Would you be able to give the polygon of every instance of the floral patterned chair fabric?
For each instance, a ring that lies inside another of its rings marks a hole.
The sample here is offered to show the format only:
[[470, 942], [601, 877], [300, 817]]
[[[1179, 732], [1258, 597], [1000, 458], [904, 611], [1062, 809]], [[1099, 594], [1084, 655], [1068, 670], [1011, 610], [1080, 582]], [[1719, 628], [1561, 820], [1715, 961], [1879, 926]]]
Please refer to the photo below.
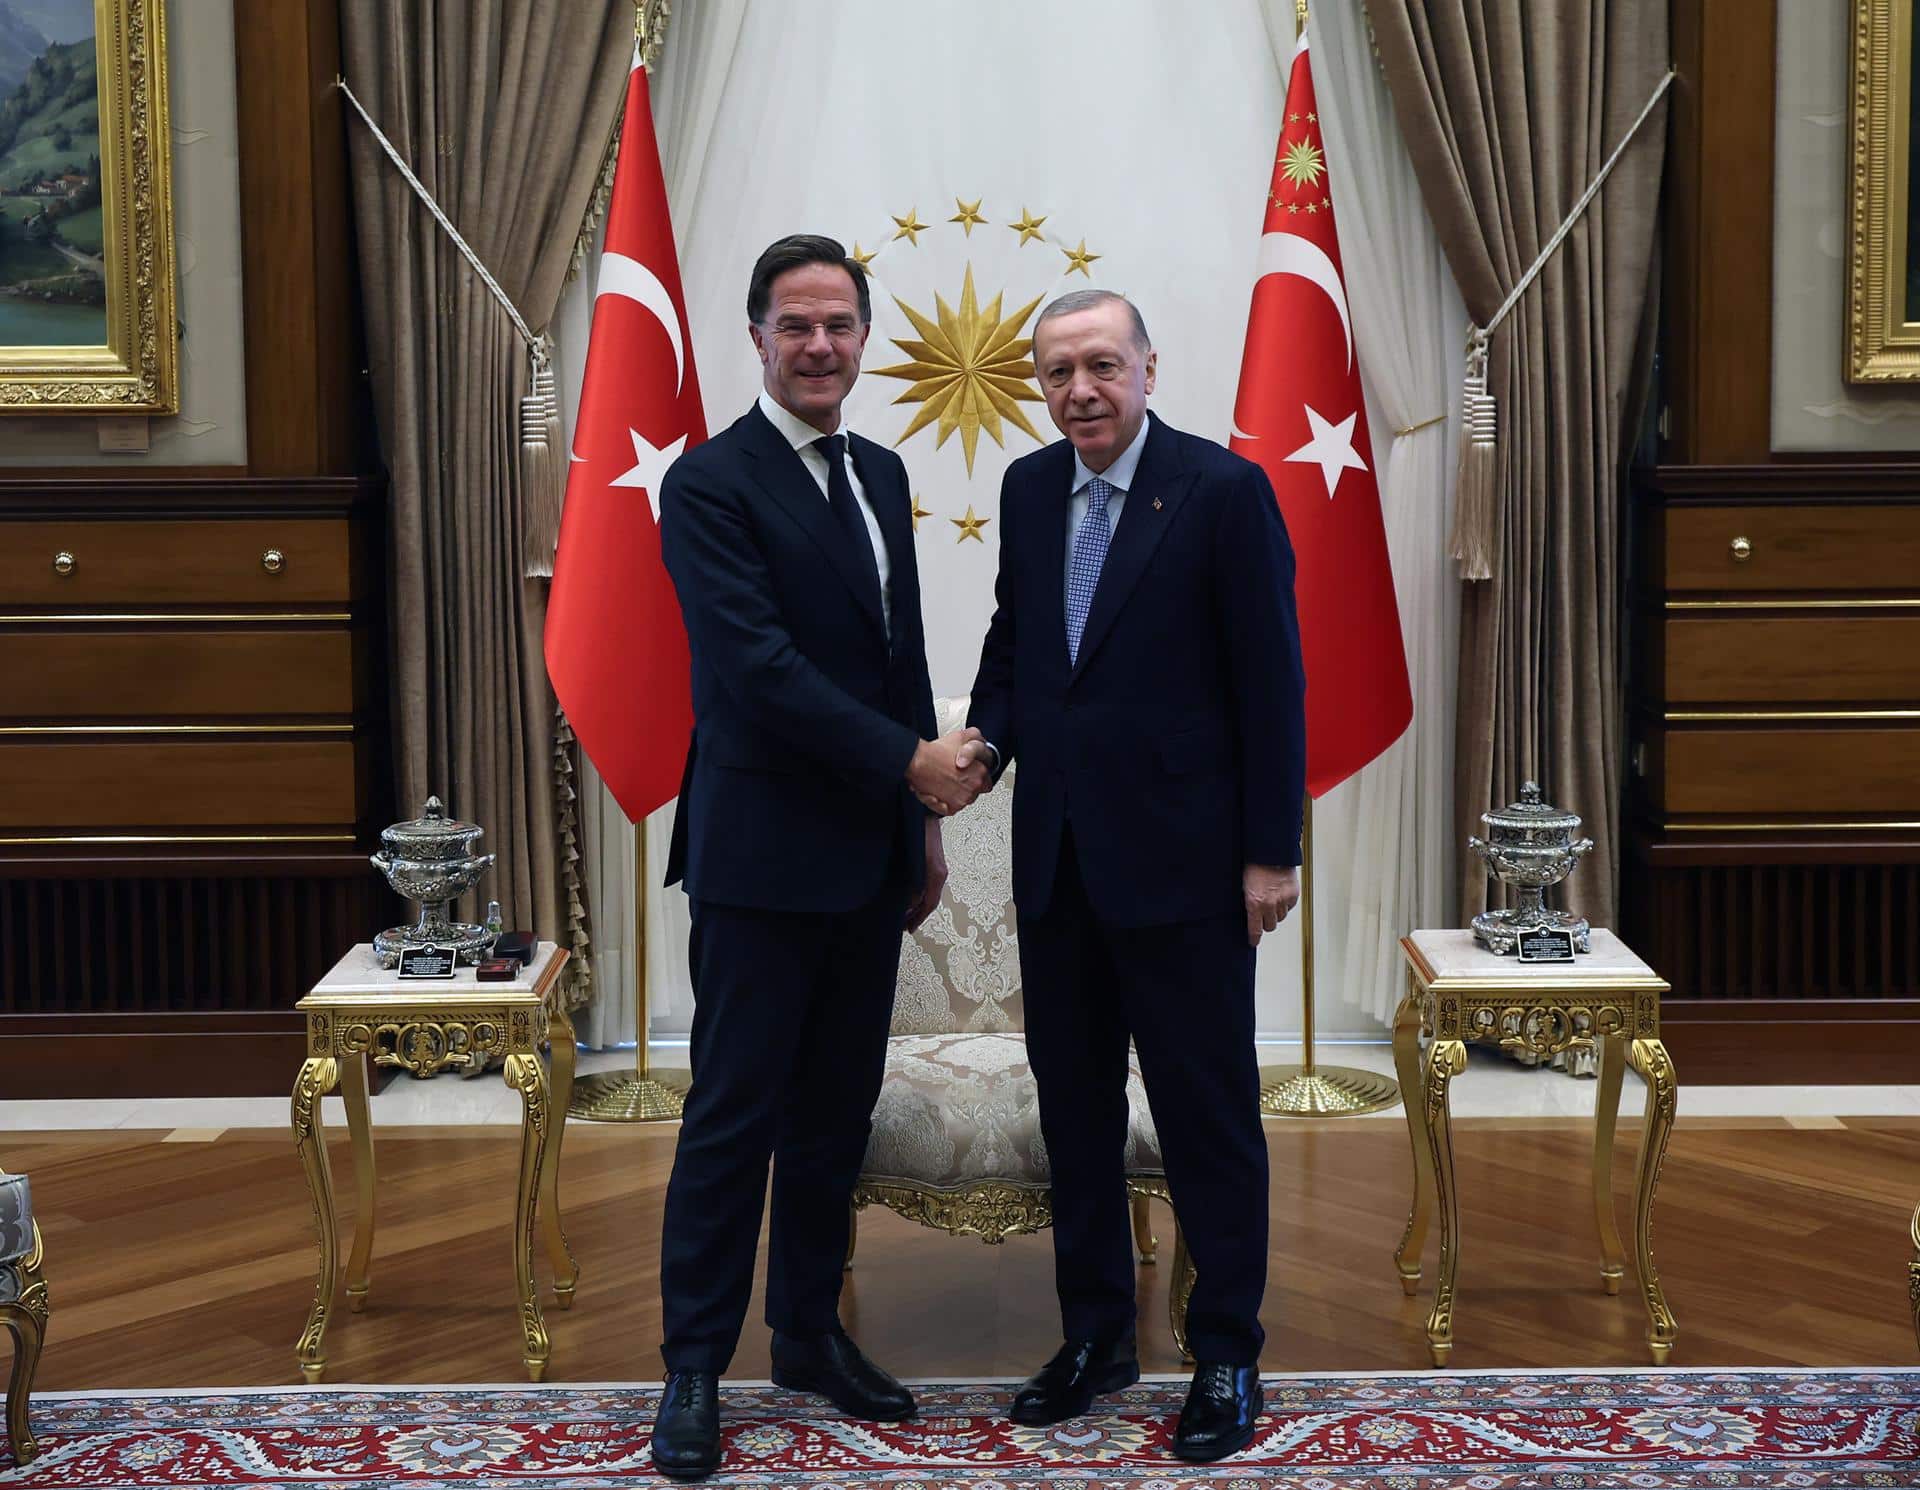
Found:
[[[950, 875], [940, 903], [920, 928], [904, 938], [885, 1076], [853, 1205], [881, 1204], [925, 1225], [993, 1243], [1050, 1225], [1050, 1172], [1024, 1039], [1017, 928], [1012, 902], [1010, 833], [1016, 764], [989, 795], [945, 822], [942, 832]], [[1125, 1168], [1143, 1262], [1153, 1262], [1157, 1249], [1148, 1224], [1147, 1202], [1168, 1197], [1160, 1149], [1140, 1072], [1134, 1063], [1126, 1086], [1130, 1105]], [[1175, 1277], [1171, 1292], [1174, 1334], [1185, 1350], [1184, 1304], [1191, 1290], [1191, 1268], [1176, 1224]], [[967, 699], [937, 701], [942, 733], [964, 722]]]
[[6, 1404], [7, 1429], [16, 1465], [26, 1465], [38, 1452], [29, 1426], [28, 1413], [32, 1384], [41, 1349], [47, 1315], [47, 1288], [40, 1274], [42, 1245], [32, 1211], [30, 1186], [26, 1176], [0, 1173], [0, 1320], [13, 1335], [15, 1351]]

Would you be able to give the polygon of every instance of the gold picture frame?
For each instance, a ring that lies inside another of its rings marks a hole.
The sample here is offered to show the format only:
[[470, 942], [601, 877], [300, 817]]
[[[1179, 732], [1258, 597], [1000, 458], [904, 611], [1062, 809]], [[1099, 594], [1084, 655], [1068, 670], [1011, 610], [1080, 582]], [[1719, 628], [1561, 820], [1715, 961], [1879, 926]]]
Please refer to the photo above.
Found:
[[[0, 328], [0, 414], [171, 414], [179, 411], [178, 357], [164, 0], [66, 0], [44, 0], [38, 11], [66, 23], [69, 41], [50, 40], [27, 72], [0, 91]], [[92, 10], [93, 114], [88, 111], [84, 25], [89, 2]]]

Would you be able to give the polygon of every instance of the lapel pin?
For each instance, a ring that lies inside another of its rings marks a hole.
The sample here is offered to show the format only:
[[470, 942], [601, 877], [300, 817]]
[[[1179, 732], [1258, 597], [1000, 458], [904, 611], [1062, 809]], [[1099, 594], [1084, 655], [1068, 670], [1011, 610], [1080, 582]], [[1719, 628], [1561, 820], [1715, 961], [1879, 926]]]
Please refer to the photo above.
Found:
[[1157, 497], [1152, 501], [1152, 506], [1155, 511], [1160, 511], [1164, 507], [1161, 499]]

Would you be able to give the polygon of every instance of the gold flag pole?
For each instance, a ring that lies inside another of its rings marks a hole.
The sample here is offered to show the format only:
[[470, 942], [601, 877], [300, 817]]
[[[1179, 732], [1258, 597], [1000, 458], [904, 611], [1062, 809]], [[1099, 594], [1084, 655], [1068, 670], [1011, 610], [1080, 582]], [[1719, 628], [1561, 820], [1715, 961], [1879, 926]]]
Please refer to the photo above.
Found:
[[1303, 1060], [1301, 1064], [1261, 1068], [1260, 1106], [1263, 1116], [1353, 1115], [1381, 1110], [1399, 1101], [1399, 1087], [1392, 1077], [1358, 1068], [1339, 1066], [1316, 1067], [1314, 1044], [1315, 990], [1312, 848], [1312, 801], [1309, 797], [1304, 804], [1300, 901], [1298, 906], [1302, 929], [1303, 1017]]
[[661, 1078], [651, 1072], [647, 975], [645, 819], [634, 824], [635, 932], [633, 957], [636, 1018], [636, 1068], [633, 1072], [610, 1071], [577, 1078], [569, 1108], [570, 1118], [615, 1122], [640, 1122], [680, 1119], [686, 1083], [676, 1074]]

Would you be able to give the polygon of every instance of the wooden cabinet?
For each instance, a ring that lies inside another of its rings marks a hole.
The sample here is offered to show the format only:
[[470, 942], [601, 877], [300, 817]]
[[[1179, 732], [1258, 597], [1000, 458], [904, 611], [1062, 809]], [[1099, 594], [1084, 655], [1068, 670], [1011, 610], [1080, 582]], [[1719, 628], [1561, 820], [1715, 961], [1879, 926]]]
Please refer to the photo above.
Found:
[[176, 482], [0, 481], [0, 848], [0, 1095], [11, 1097], [151, 1092], [281, 1091], [301, 1046], [294, 1002], [338, 953], [398, 918], [401, 909], [365, 859], [390, 814], [381, 630], [380, 516], [371, 487], [354, 478], [289, 480], [231, 477]]
[[1623, 931], [1675, 985], [1668, 1020], [1679, 1059], [1705, 1063], [1712, 1079], [1748, 1080], [1787, 1055], [1796, 1080], [1909, 1080], [1920, 1065], [1920, 467], [1778, 465], [1745, 467], [1665, 467], [1644, 475], [1636, 491], [1629, 730], [1628, 853], [1622, 868]]

